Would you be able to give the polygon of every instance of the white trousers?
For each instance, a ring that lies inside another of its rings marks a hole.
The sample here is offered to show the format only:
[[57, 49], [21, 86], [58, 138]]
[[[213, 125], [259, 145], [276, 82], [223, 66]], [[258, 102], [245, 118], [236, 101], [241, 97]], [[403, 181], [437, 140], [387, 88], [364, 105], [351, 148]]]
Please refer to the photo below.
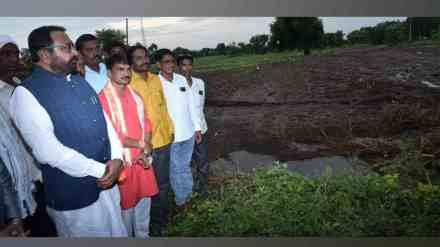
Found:
[[48, 213], [56, 225], [57, 232], [59, 237], [128, 237], [127, 231], [122, 218], [120, 203], [120, 193], [117, 186], [113, 186], [112, 188], [101, 192], [98, 200], [92, 204], [84, 208], [74, 210], [58, 211], [48, 207], [47, 208]]

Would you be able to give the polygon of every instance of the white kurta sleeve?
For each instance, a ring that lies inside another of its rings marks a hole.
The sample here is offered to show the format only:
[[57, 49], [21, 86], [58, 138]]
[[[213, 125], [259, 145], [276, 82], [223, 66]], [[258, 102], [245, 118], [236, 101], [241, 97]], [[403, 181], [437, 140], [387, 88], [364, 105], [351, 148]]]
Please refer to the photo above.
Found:
[[190, 113], [191, 119], [195, 127], [195, 131], [201, 131], [201, 117], [199, 111], [198, 111], [196, 102], [197, 98], [193, 91], [189, 87], [188, 89], [188, 93], [190, 109]]
[[[46, 164], [59, 169], [71, 176], [78, 177], [92, 176], [98, 178], [104, 175], [106, 165], [86, 157], [75, 150], [65, 146], [58, 140], [54, 133], [54, 129], [53, 124], [47, 111], [43, 108], [32, 94], [24, 87], [18, 86], [15, 90], [10, 100], [10, 108], [11, 116], [17, 127], [21, 133], [24, 139], [31, 148], [34, 156], [42, 164]], [[118, 156], [118, 144], [111, 140], [112, 148], [112, 155]], [[111, 134], [111, 124], [107, 123], [109, 134]]]

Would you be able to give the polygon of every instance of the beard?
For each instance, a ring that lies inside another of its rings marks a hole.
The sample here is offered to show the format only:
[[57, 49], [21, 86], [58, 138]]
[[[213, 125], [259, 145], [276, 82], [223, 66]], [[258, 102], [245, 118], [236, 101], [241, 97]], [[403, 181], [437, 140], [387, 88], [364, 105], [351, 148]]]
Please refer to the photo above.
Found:
[[149, 72], [149, 64], [144, 64], [140, 65], [139, 66], [137, 65], [133, 66], [133, 70], [138, 73], [144, 73]]
[[123, 77], [125, 78], [121, 78], [120, 80], [115, 80], [115, 83], [119, 85], [128, 85], [130, 82], [130, 77]]
[[67, 62], [62, 60], [60, 57], [54, 55], [53, 60], [50, 66], [53, 71], [59, 73], [67, 74], [72, 73], [76, 73], [77, 69], [76, 70], [76, 65], [78, 61], [79, 60], [75, 57], [72, 58], [68, 61]]

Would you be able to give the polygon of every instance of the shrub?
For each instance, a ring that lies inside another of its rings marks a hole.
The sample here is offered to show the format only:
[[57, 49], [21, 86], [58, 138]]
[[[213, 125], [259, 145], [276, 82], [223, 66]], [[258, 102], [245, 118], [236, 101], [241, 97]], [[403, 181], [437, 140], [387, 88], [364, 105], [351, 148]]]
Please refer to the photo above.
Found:
[[440, 42], [440, 30], [436, 32], [433, 32], [432, 36], [432, 40], [439, 42]]
[[399, 184], [399, 175], [395, 174], [382, 176], [375, 174], [363, 176], [343, 175], [333, 176], [327, 175], [316, 178], [310, 178], [289, 171], [282, 164], [270, 169], [257, 170], [255, 174], [232, 180], [214, 189], [207, 198], [203, 199], [197, 196], [193, 199], [191, 207], [176, 216], [165, 232], [168, 236], [182, 236], [203, 237], [207, 236], [244, 237], [258, 236], [269, 237], [318, 236], [364, 237], [369, 236], [438, 236], [440, 228], [440, 187], [421, 184], [410, 189], [402, 188]]

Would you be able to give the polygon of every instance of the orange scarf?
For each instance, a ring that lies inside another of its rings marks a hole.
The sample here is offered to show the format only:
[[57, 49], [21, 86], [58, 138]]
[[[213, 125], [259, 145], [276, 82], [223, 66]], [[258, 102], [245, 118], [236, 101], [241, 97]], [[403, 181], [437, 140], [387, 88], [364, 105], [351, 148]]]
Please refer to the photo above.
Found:
[[[121, 133], [123, 137], [127, 135], [127, 130], [124, 113], [121, 102], [116, 90], [111, 81], [108, 81], [102, 91], [107, 100], [110, 114], [111, 121], [117, 133]], [[144, 114], [142, 102], [133, 91], [130, 87], [126, 86], [129, 92], [135, 100], [139, 119], [141, 123], [142, 133], [142, 139], [143, 141], [145, 136], [144, 129], [145, 129]], [[132, 157], [131, 156], [130, 148], [123, 147], [123, 157], [124, 161], [127, 165], [131, 166]], [[121, 140], [122, 144], [125, 140]]]

